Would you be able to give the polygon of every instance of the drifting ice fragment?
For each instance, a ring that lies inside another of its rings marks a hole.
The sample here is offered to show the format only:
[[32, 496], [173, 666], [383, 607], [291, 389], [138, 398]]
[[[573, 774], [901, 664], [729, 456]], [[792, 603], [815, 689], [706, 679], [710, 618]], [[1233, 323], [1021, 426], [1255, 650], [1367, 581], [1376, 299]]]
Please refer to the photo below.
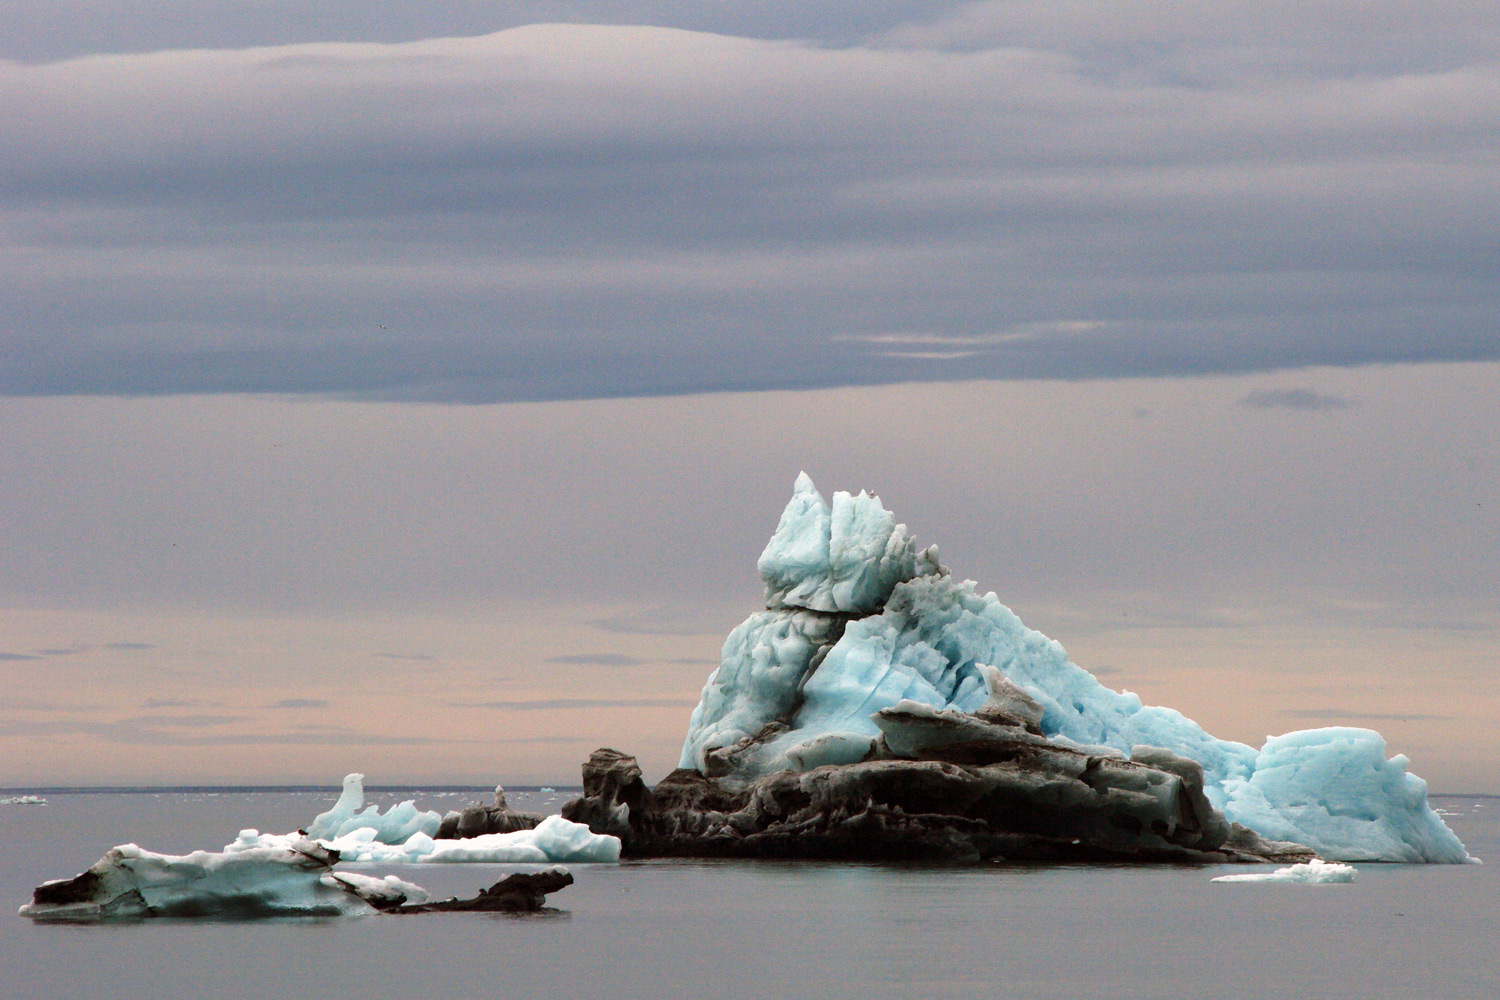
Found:
[[[306, 834], [312, 838], [314, 830], [341, 829], [339, 835], [314, 837], [320, 846], [337, 851], [343, 861], [361, 863], [559, 863], [618, 862], [622, 844], [617, 837], [592, 833], [588, 827], [555, 815], [544, 818], [535, 828], [459, 839], [436, 839], [425, 829], [417, 829], [400, 842], [386, 840], [401, 826], [391, 824], [357, 827], [354, 822], [374, 812], [374, 807], [359, 813], [362, 804], [361, 775], [351, 774], [344, 781], [344, 791], [334, 808], [318, 816]], [[264, 834], [248, 828], [223, 850], [230, 855], [266, 849], [288, 850], [305, 836], [300, 832], [285, 834]], [[404, 823], [404, 810], [412, 804], [407, 801], [382, 817], [375, 815], [376, 824], [395, 816]], [[418, 816], [438, 816], [434, 812]]]
[[1326, 862], [1319, 859], [1314, 859], [1309, 862], [1298, 864], [1268, 872], [1227, 875], [1214, 878], [1213, 882], [1300, 883], [1307, 884], [1353, 883], [1357, 869], [1350, 865]]
[[0, 798], [0, 805], [42, 804], [46, 804], [47, 800], [42, 797], [31, 795], [24, 795], [10, 797]]
[[232, 853], [195, 852], [180, 856], [157, 854], [131, 844], [114, 847], [97, 863], [76, 878], [45, 883], [35, 891], [33, 902], [19, 909], [22, 915], [39, 920], [81, 922], [168, 917], [237, 919], [282, 916], [336, 916], [361, 915], [376, 912], [368, 900], [424, 902], [428, 897], [424, 889], [391, 876], [381, 879], [330, 871], [338, 857], [305, 838], [286, 846], [264, 847]]
[[[534, 829], [451, 840], [436, 840], [421, 832], [412, 835], [406, 842], [396, 845], [382, 843], [375, 839], [372, 830], [364, 829], [322, 843], [338, 851], [344, 861], [360, 863], [560, 863], [615, 862], [620, 859], [621, 841], [613, 836], [595, 834], [587, 827], [554, 815], [546, 818]], [[226, 850], [236, 849], [253, 831], [244, 831], [240, 840]]]
[[[1205, 794], [1215, 808], [1266, 838], [1304, 843], [1325, 857], [1349, 860], [1460, 862], [1470, 860], [1461, 842], [1426, 803], [1426, 784], [1406, 771], [1406, 757], [1384, 758], [1385, 743], [1373, 730], [1317, 729], [1270, 739], [1263, 749], [1215, 738], [1175, 709], [1144, 705], [1134, 693], [1113, 691], [1068, 659], [1063, 646], [1027, 626], [992, 593], [978, 595], [972, 581], [955, 582], [939, 564], [934, 548], [918, 555], [907, 531], [873, 496], [836, 494], [831, 509], [804, 473], [759, 563], [768, 605], [731, 632], [691, 719], [679, 765], [744, 786], [765, 774], [860, 762], [883, 735], [873, 716], [906, 700], [941, 711], [985, 714], [991, 691], [1001, 692], [987, 710], [1065, 745], [1124, 756], [1140, 745], [1165, 749], [1203, 765]], [[1007, 685], [986, 684], [985, 671], [1002, 673]]]
[[307, 830], [307, 835], [313, 839], [332, 840], [362, 829], [375, 830], [374, 839], [382, 843], [401, 844], [418, 831], [432, 837], [437, 833], [442, 821], [441, 815], [434, 811], [418, 811], [412, 799], [404, 801], [382, 815], [376, 805], [364, 806], [363, 774], [355, 773], [344, 777], [342, 794], [331, 809], [317, 816]]

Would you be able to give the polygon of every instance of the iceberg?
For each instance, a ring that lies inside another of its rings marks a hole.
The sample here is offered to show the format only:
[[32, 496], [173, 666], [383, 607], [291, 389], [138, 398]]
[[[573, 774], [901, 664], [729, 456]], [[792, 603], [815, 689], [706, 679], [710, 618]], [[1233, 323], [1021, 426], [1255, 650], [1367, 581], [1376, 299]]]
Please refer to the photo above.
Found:
[[1408, 772], [1405, 756], [1385, 757], [1385, 741], [1372, 730], [1341, 728], [1310, 730], [1272, 738], [1261, 748], [1215, 738], [1175, 709], [1146, 705], [1132, 692], [1111, 690], [1069, 659], [1061, 644], [1028, 627], [992, 593], [979, 594], [973, 581], [956, 581], [941, 564], [936, 546], [918, 552], [905, 525], [897, 523], [876, 495], [835, 493], [830, 506], [804, 472], [757, 564], [766, 588], [766, 610], [753, 614], [730, 633], [690, 720], [679, 766], [742, 789], [769, 775], [872, 761], [891, 752], [878, 714], [901, 705], [968, 715], [981, 710], [995, 694], [988, 671], [1002, 677], [1014, 703], [1032, 706], [1032, 726], [1053, 745], [1105, 757], [1130, 758], [1140, 748], [1158, 748], [1201, 765], [1204, 796], [1215, 811], [1266, 839], [1304, 844], [1326, 858], [1340, 860], [1455, 863], [1471, 860], [1460, 841], [1428, 805], [1426, 783]]
[[361, 830], [374, 830], [374, 840], [386, 844], [401, 844], [418, 832], [430, 837], [437, 835], [443, 818], [436, 811], [419, 811], [412, 800], [403, 801], [382, 815], [377, 805], [364, 805], [363, 774], [353, 773], [344, 777], [342, 793], [332, 808], [318, 815], [305, 831], [310, 838], [320, 840], [334, 840]]
[[37, 805], [46, 804], [47, 800], [43, 797], [32, 795], [23, 795], [0, 798], [0, 805], [17, 805], [32, 804]]
[[41, 921], [89, 922], [157, 917], [235, 919], [294, 916], [344, 916], [368, 914], [408, 902], [425, 903], [428, 897], [423, 889], [393, 876], [379, 878], [331, 871], [339, 856], [304, 838], [291, 843], [231, 853], [197, 852], [179, 856], [154, 853], [132, 844], [118, 845], [86, 871], [71, 879], [47, 882], [35, 890], [33, 902], [20, 908], [20, 914]]
[[1237, 883], [1242, 882], [1320, 884], [1351, 883], [1355, 880], [1356, 869], [1351, 865], [1314, 859], [1308, 862], [1297, 864], [1268, 872], [1227, 875], [1214, 878], [1213, 882]]

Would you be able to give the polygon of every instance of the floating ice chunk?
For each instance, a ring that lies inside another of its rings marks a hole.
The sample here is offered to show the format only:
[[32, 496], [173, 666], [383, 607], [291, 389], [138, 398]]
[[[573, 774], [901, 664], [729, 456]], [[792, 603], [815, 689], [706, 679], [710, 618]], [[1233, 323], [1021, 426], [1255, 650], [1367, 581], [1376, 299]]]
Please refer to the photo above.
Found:
[[42, 797], [31, 795], [22, 795], [18, 796], [0, 798], [0, 805], [46, 804], [47, 800]]
[[422, 863], [509, 862], [553, 863], [560, 862], [618, 862], [621, 851], [621, 841], [615, 836], [594, 834], [587, 826], [553, 815], [546, 818], [536, 828], [504, 834], [493, 834], [453, 841], [433, 841], [430, 852], [417, 859]]
[[1351, 883], [1355, 880], [1356, 869], [1352, 865], [1315, 860], [1267, 872], [1228, 875], [1212, 878], [1213, 882], [1300, 883], [1307, 884]]
[[[451, 840], [436, 840], [420, 830], [399, 845], [380, 842], [373, 828], [359, 828], [340, 837], [318, 841], [321, 846], [337, 851], [341, 861], [376, 864], [473, 863], [561, 863], [616, 862], [620, 859], [621, 843], [618, 837], [593, 833], [588, 827], [553, 814], [532, 829]], [[247, 828], [224, 851], [229, 854], [266, 849], [287, 849], [301, 834], [263, 834]]]
[[[363, 810], [362, 774], [351, 774], [345, 778], [342, 794], [333, 808], [319, 815], [304, 834], [324, 847], [337, 851], [342, 860], [361, 863], [427, 863], [450, 862], [509, 863], [618, 862], [622, 845], [617, 837], [592, 833], [589, 828], [555, 815], [543, 819], [535, 828], [461, 839], [434, 839], [441, 820], [437, 813], [419, 813], [408, 800], [382, 817], [374, 807]], [[267, 849], [288, 849], [304, 837], [303, 833], [267, 834], [248, 828], [223, 850], [231, 854]], [[496, 799], [503, 802], [503, 791], [497, 787]], [[409, 830], [401, 840], [393, 840], [394, 835]], [[411, 822], [412, 815], [420, 819], [420, 825]]]
[[1272, 839], [1289, 839], [1315, 846], [1320, 853], [1348, 861], [1422, 862], [1467, 860], [1467, 853], [1458, 838], [1427, 805], [1427, 784], [1407, 771], [1408, 760], [1403, 754], [1386, 759], [1386, 743], [1379, 733], [1368, 729], [1331, 727], [1269, 738], [1257, 756], [1251, 776], [1226, 782], [1228, 817]]
[[432, 836], [438, 832], [442, 818], [436, 811], [419, 811], [412, 800], [403, 801], [382, 815], [377, 805], [364, 806], [363, 774], [355, 773], [344, 777], [342, 794], [331, 809], [317, 816], [307, 829], [308, 836], [314, 839], [333, 840], [361, 829], [375, 830], [374, 840], [388, 844], [401, 844], [418, 832]]
[[149, 917], [248, 918], [280, 916], [335, 916], [360, 915], [375, 912], [365, 898], [423, 897], [425, 893], [418, 887], [398, 880], [349, 877], [329, 871], [337, 858], [310, 840], [298, 839], [286, 844], [222, 853], [200, 851], [180, 856], [158, 854], [130, 844], [115, 847], [84, 873], [72, 879], [49, 882], [37, 889], [33, 901], [20, 909], [20, 914], [39, 920], [72, 921], [129, 920]]

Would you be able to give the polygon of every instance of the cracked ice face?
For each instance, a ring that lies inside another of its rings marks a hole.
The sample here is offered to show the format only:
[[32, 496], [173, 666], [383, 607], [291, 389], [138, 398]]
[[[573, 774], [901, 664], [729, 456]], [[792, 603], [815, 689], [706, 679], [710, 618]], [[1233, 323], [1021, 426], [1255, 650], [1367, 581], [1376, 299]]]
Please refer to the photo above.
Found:
[[926, 570], [925, 560], [917, 553], [905, 525], [896, 523], [894, 515], [884, 508], [878, 496], [835, 492], [831, 509], [805, 472], [796, 479], [793, 495], [757, 564], [766, 586], [768, 608], [800, 608], [826, 613], [867, 614], [879, 609], [897, 584]]

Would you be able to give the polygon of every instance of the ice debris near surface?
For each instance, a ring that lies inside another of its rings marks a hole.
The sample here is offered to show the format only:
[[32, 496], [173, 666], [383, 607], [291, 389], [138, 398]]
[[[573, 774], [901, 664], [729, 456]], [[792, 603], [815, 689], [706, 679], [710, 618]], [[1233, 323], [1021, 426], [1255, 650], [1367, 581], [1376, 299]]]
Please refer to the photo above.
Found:
[[344, 777], [342, 793], [332, 808], [316, 817], [306, 832], [311, 839], [334, 840], [360, 830], [374, 830], [374, 840], [387, 844], [401, 844], [418, 832], [431, 837], [437, 834], [442, 821], [441, 815], [434, 811], [419, 811], [412, 800], [405, 800], [382, 815], [377, 805], [364, 806], [363, 774], [353, 773]]
[[918, 554], [909, 534], [874, 496], [836, 493], [830, 509], [804, 473], [759, 563], [768, 605], [731, 631], [689, 723], [680, 765], [745, 785], [768, 773], [858, 762], [873, 755], [882, 732], [871, 716], [904, 700], [968, 714], [983, 709], [990, 695], [983, 672], [992, 666], [1040, 710], [1037, 729], [1054, 742], [1095, 752], [1128, 756], [1139, 746], [1162, 747], [1203, 765], [1206, 797], [1229, 818], [1270, 839], [1301, 842], [1326, 857], [1344, 860], [1454, 862], [1470, 860], [1461, 842], [1427, 804], [1425, 782], [1406, 772], [1406, 757], [1385, 758], [1384, 739], [1371, 730], [1336, 728], [1304, 731], [1270, 739], [1262, 749], [1215, 738], [1175, 709], [1144, 705], [1134, 693], [1113, 691], [1068, 659], [1062, 645], [1023, 624], [992, 592], [980, 596], [973, 581], [955, 581], [939, 563], [935, 547]]
[[[448, 839], [435, 838], [443, 819], [435, 812], [419, 812], [409, 800], [381, 815], [376, 806], [363, 807], [363, 774], [346, 775], [341, 794], [333, 808], [318, 815], [305, 831], [285, 834], [262, 833], [254, 829], [242, 830], [236, 840], [223, 849], [232, 854], [269, 848], [288, 849], [305, 837], [338, 852], [343, 861], [359, 863], [560, 863], [617, 862], [620, 856], [620, 839], [594, 833], [585, 826], [554, 815], [542, 819], [533, 828]], [[495, 802], [504, 809], [503, 790], [497, 787]]]
[[[319, 840], [320, 845], [338, 852], [341, 860], [353, 863], [388, 864], [473, 863], [611, 863], [620, 860], [621, 841], [614, 836], [595, 834], [586, 827], [553, 814], [532, 829], [451, 840], [437, 840], [419, 831], [398, 845], [380, 841], [374, 828], [357, 829], [336, 838]], [[264, 834], [249, 828], [223, 850], [231, 854], [274, 847], [285, 847], [300, 834]]]
[[1351, 883], [1355, 880], [1356, 869], [1350, 865], [1314, 859], [1308, 862], [1277, 869], [1273, 872], [1264, 872], [1228, 875], [1217, 877], [1210, 881], [1231, 883], [1240, 882], [1320, 884]]
[[164, 917], [239, 919], [284, 916], [340, 916], [373, 914], [380, 905], [427, 901], [426, 890], [392, 876], [381, 879], [331, 871], [337, 856], [304, 838], [288, 844], [230, 853], [195, 852], [181, 856], [153, 853], [130, 843], [112, 848], [99, 862], [75, 878], [44, 883], [19, 913], [36, 920], [86, 922]]
[[0, 805], [46, 804], [47, 800], [43, 797], [31, 795], [22, 795], [18, 796], [0, 798]]

